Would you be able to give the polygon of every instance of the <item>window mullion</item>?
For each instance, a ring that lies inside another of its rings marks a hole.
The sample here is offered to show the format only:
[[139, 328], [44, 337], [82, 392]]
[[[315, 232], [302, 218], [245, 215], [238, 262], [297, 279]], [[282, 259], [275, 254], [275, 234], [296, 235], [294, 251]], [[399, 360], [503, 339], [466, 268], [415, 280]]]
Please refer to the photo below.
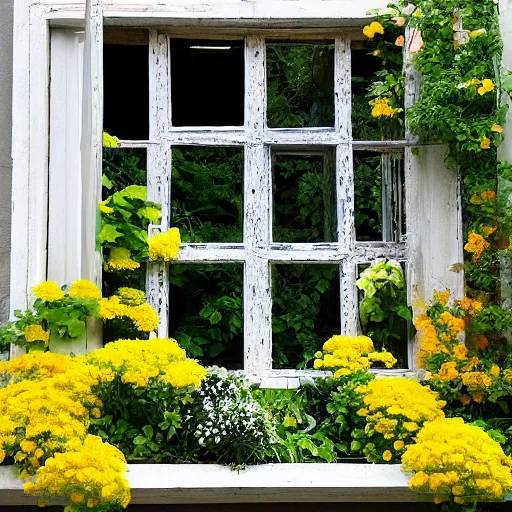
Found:
[[97, 250], [96, 241], [96, 226], [98, 219], [98, 204], [101, 200], [102, 155], [103, 109], [103, 0], [87, 0], [86, 5], [86, 22], [84, 56], [84, 78], [82, 104], [82, 134], [81, 138], [82, 158], [82, 259], [81, 277], [101, 285], [101, 253]]
[[266, 50], [264, 37], [259, 36], [250, 36], [246, 38], [245, 117], [245, 124], [247, 141], [245, 149], [244, 194], [244, 242], [246, 250], [246, 260], [244, 268], [244, 368], [246, 372], [256, 372], [272, 368], [271, 325], [271, 287], [269, 262], [267, 258], [258, 253], [258, 247], [268, 247], [271, 239], [271, 171], [269, 150], [261, 140], [265, 128], [266, 108]]
[[343, 334], [354, 335], [358, 332], [357, 311], [356, 268], [354, 260], [355, 245], [354, 180], [351, 134], [351, 44], [349, 38], [336, 38], [335, 43], [335, 126], [338, 134], [346, 143], [338, 144], [336, 154], [336, 186], [337, 208], [338, 238], [341, 248], [350, 255], [340, 266], [340, 298], [341, 330]]
[[[160, 226], [151, 226], [150, 229], [165, 231], [170, 227], [170, 210], [171, 206], [170, 187], [172, 164], [172, 158], [171, 145], [161, 140], [169, 125], [169, 70], [168, 37], [154, 30], [150, 30], [149, 45], [150, 133], [150, 140], [158, 143], [148, 145], [147, 164], [147, 194], [148, 200], [162, 204], [162, 217]], [[169, 333], [169, 265], [165, 263], [148, 263], [146, 285], [148, 301], [158, 312], [160, 319], [158, 331], [159, 337], [168, 337]]]

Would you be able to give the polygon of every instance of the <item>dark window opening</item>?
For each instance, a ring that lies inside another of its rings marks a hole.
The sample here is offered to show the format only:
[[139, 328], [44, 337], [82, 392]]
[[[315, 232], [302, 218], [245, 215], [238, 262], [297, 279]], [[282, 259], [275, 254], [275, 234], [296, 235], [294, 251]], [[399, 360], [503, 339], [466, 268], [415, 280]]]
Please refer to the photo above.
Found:
[[171, 78], [172, 122], [173, 126], [244, 126], [244, 41], [209, 41], [171, 39]]
[[170, 269], [170, 304], [169, 333], [170, 337], [176, 339], [181, 347], [185, 349], [189, 357], [196, 358], [206, 365], [219, 365], [231, 370], [243, 369], [244, 352], [243, 335], [243, 304], [242, 300], [243, 274], [243, 264], [173, 264]]
[[325, 341], [341, 331], [340, 308], [340, 279], [339, 266], [330, 264], [276, 264], [271, 266], [272, 276], [272, 353], [274, 369], [291, 368], [303, 369], [312, 368], [315, 351], [321, 350]]
[[148, 45], [138, 45], [104, 44], [104, 130], [112, 135], [124, 140], [149, 140], [149, 52]]
[[268, 100], [268, 126], [273, 128], [330, 127], [334, 127], [334, 43], [273, 43], [267, 44], [267, 78]]
[[334, 151], [326, 149], [310, 153], [288, 152], [275, 152], [272, 159], [273, 183], [273, 240], [277, 242], [299, 243], [304, 242], [314, 243], [333, 242], [337, 241], [336, 228], [336, 168]]

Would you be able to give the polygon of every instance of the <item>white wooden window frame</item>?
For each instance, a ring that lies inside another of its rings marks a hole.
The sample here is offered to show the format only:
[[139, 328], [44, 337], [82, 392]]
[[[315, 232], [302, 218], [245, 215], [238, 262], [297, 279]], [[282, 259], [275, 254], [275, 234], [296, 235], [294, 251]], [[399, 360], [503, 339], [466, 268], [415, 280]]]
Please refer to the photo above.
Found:
[[[60, 110], [53, 105], [50, 112], [50, 26], [84, 28], [85, 1], [16, 0], [15, 11], [13, 154], [13, 210], [11, 292], [11, 309], [28, 307], [31, 285], [48, 277], [64, 283], [79, 277], [100, 280], [99, 254], [95, 250], [96, 205], [101, 193], [102, 38], [104, 21], [110, 25], [153, 27], [150, 31], [150, 141], [126, 142], [126, 146], [148, 148], [148, 196], [164, 206], [162, 229], [169, 227], [171, 146], [185, 144], [243, 146], [245, 150], [244, 196], [246, 212], [243, 244], [185, 244], [179, 259], [184, 262], [244, 262], [245, 373], [273, 379], [284, 377], [296, 380], [308, 376], [308, 371], [272, 370], [271, 349], [271, 323], [270, 262], [327, 262], [340, 264], [342, 333], [357, 333], [356, 264], [384, 257], [406, 261], [410, 301], [427, 300], [434, 289], [450, 288], [459, 297], [463, 289], [463, 274], [450, 272], [451, 265], [462, 262], [460, 206], [457, 176], [446, 171], [443, 164], [443, 148], [421, 148], [419, 157], [412, 154], [413, 139], [387, 143], [351, 140], [350, 30], [343, 27], [361, 27], [368, 9], [385, 5], [386, 1], [308, 0], [284, 1], [247, 0], [108, 1], [90, 0], [85, 33], [83, 108], [77, 110], [78, 126], [74, 126], [75, 138], [68, 144], [54, 127]], [[176, 34], [184, 30], [202, 34], [210, 27], [218, 30], [216, 37], [238, 30], [245, 35], [246, 78], [245, 125], [242, 129], [202, 128], [173, 128], [170, 123], [169, 39], [166, 31]], [[322, 30], [325, 38], [335, 39], [335, 127], [330, 129], [268, 129], [266, 123], [265, 38], [277, 30], [299, 29], [309, 38]], [[339, 242], [326, 244], [283, 244], [271, 242], [271, 181], [270, 146], [335, 146]], [[355, 242], [352, 153], [353, 149], [387, 149], [391, 147], [404, 149], [407, 239], [401, 242]], [[167, 335], [168, 268], [154, 265], [148, 276], [148, 297], [161, 314], [160, 335]], [[65, 193], [59, 196], [69, 204], [60, 214], [70, 215], [67, 229], [57, 225], [48, 231], [48, 213], [60, 206], [51, 196], [60, 190], [55, 176], [61, 177], [71, 191], [69, 176], [80, 189], [81, 213]], [[410, 72], [407, 81], [406, 101], [413, 101], [416, 83]], [[58, 139], [69, 153], [67, 160], [51, 154]], [[79, 231], [71, 245], [67, 240], [75, 228]], [[414, 368], [414, 350], [411, 344], [409, 365]], [[81, 158], [77, 158], [77, 139], [81, 138]]]

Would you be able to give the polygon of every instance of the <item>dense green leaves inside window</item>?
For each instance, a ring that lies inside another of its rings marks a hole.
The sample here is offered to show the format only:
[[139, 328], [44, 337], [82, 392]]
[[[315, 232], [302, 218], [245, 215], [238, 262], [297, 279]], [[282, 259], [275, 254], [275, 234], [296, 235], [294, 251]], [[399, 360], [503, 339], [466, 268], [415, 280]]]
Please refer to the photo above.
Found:
[[322, 347], [324, 341], [333, 335], [340, 332], [340, 302], [339, 269], [338, 265], [322, 264], [298, 264], [288, 265], [272, 265], [272, 293], [273, 305], [272, 330], [273, 368], [310, 368], [314, 354]]
[[333, 242], [337, 240], [336, 232], [335, 177], [336, 173], [334, 151], [327, 149], [323, 151], [319, 148], [310, 152], [305, 151], [300, 153], [274, 151], [273, 156], [273, 240], [277, 242]]
[[269, 43], [267, 47], [268, 126], [272, 128], [324, 127], [334, 127], [334, 44], [324, 43]]
[[198, 358], [206, 365], [218, 364], [230, 369], [243, 369], [243, 307], [242, 300], [243, 264], [208, 264], [200, 265], [172, 264], [170, 275], [170, 336], [176, 339], [189, 356]]
[[182, 240], [186, 242], [242, 242], [243, 232], [243, 178], [244, 152], [242, 148], [206, 147], [174, 147], [172, 154], [172, 224], [180, 229]]

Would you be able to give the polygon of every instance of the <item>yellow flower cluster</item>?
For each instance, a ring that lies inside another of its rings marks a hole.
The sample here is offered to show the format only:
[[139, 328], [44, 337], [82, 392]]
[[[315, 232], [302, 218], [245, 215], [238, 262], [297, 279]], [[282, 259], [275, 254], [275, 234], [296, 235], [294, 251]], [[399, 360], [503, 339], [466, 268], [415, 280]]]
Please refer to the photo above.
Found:
[[172, 339], [154, 338], [147, 341], [129, 340], [121, 340], [108, 344], [102, 349], [93, 352], [84, 357], [92, 364], [110, 368], [116, 373], [120, 375], [123, 382], [138, 386], [146, 386], [154, 379], [158, 377], [177, 388], [192, 386], [198, 386], [206, 374], [206, 370], [195, 361], [187, 359], [185, 351]]
[[103, 139], [102, 137], [104, 147], [108, 147], [112, 148], [113, 147], [118, 147], [119, 143], [119, 139], [117, 137], [113, 136], [106, 132], [103, 132]]
[[40, 341], [45, 342], [43, 343], [48, 344], [50, 333], [49, 331], [44, 330], [42, 326], [38, 325], [29, 325], [24, 328], [24, 334], [25, 338], [28, 343]]
[[135, 306], [140, 305], [146, 302], [146, 296], [145, 292], [137, 289], [126, 287], [120, 287], [115, 293], [116, 296], [120, 297], [121, 301], [125, 304]]
[[465, 424], [461, 418], [451, 418], [427, 423], [416, 437], [416, 443], [408, 446], [402, 457], [403, 471], [415, 473], [410, 480], [409, 487], [415, 491], [436, 493], [436, 504], [451, 498], [458, 504], [464, 503], [466, 495], [471, 501], [502, 500], [504, 495], [512, 489], [512, 460], [505, 455], [500, 445], [489, 437], [490, 436], [478, 427]]
[[61, 373], [68, 371], [72, 360], [69, 356], [50, 352], [36, 352], [17, 357], [5, 362], [0, 362], [0, 373], [12, 376], [14, 381], [25, 380], [37, 380], [54, 376]]
[[124, 248], [111, 248], [108, 260], [104, 264], [104, 271], [111, 271], [134, 270], [140, 267], [140, 263], [137, 262], [131, 259], [131, 253], [128, 249]]
[[454, 317], [450, 312], [446, 311], [439, 316], [438, 323], [443, 326], [446, 326], [450, 332], [449, 333], [452, 337], [465, 330], [465, 322], [463, 318]]
[[60, 287], [53, 281], [45, 281], [31, 288], [36, 297], [42, 300], [50, 302], [56, 301], [64, 298], [64, 294]]
[[495, 90], [495, 86], [494, 82], [490, 79], [484, 79], [479, 83], [481, 84], [477, 91], [478, 91], [478, 94], [483, 95], [489, 92], [491, 92]]
[[103, 442], [99, 437], [88, 435], [82, 443], [78, 438], [66, 444], [66, 453], [57, 453], [52, 457], [47, 459], [45, 466], [40, 468], [37, 472], [35, 480], [25, 483], [24, 490], [26, 494], [42, 496], [41, 504], [46, 503], [50, 497], [66, 497], [74, 504], [92, 508], [96, 506], [115, 505], [126, 508], [130, 501], [130, 486], [125, 476], [126, 470], [126, 461], [122, 453], [115, 447]]
[[445, 417], [442, 409], [446, 403], [437, 399], [438, 395], [425, 386], [414, 380], [399, 378], [381, 378], [373, 380], [367, 386], [362, 386], [356, 390], [363, 395], [364, 409], [357, 411], [359, 415], [366, 417], [366, 432], [369, 437], [380, 435], [385, 441], [377, 444], [390, 450], [393, 456], [391, 449], [399, 451], [409, 442], [425, 422], [431, 421]]
[[460, 301], [456, 301], [456, 305], [460, 307], [467, 313], [471, 316], [475, 316], [483, 309], [483, 305], [480, 301], [474, 300], [467, 297]]
[[382, 24], [378, 22], [374, 21], [368, 25], [363, 28], [363, 34], [370, 39], [374, 38], [375, 34], [384, 34], [384, 28]]
[[68, 292], [69, 296], [74, 298], [93, 299], [101, 299], [102, 294], [99, 288], [92, 282], [87, 280], [82, 279], [74, 282], [71, 286]]
[[468, 243], [464, 247], [465, 250], [470, 253], [473, 253], [473, 262], [477, 263], [481, 256], [484, 250], [490, 246], [490, 243], [485, 240], [480, 234], [474, 233], [470, 233], [468, 239]]
[[370, 106], [372, 106], [372, 110], [371, 113], [372, 117], [393, 117], [397, 113], [401, 111], [401, 109], [391, 107], [389, 103], [390, 99], [385, 97], [381, 97], [369, 102]]
[[319, 369], [323, 368], [336, 370], [334, 374], [335, 378], [355, 372], [368, 369], [373, 362], [383, 362], [387, 368], [391, 368], [398, 361], [388, 352], [374, 352], [374, 348], [372, 340], [365, 336], [357, 336], [353, 337], [349, 336], [335, 335], [323, 344], [323, 353], [318, 351], [315, 355], [314, 368]]
[[481, 390], [490, 387], [492, 384], [492, 379], [485, 372], [477, 371], [470, 371], [462, 374], [462, 380], [463, 384], [467, 386], [469, 391]]
[[167, 261], [174, 260], [177, 258], [181, 242], [180, 233], [178, 228], [171, 228], [166, 232], [155, 235], [148, 238], [149, 254], [149, 258], [151, 261], [162, 260]]
[[127, 318], [131, 320], [139, 331], [150, 332], [158, 329], [159, 319], [158, 313], [147, 303], [135, 305], [126, 304], [120, 295], [115, 295], [109, 298], [104, 298], [99, 301], [100, 311], [100, 315], [103, 319], [110, 320], [117, 318]]
[[422, 367], [429, 356], [441, 353], [449, 353], [449, 352], [445, 345], [439, 340], [435, 326], [434, 326], [431, 318], [427, 314], [420, 314], [417, 318], [414, 323], [415, 326], [418, 331], [419, 349], [417, 357], [419, 366]]

